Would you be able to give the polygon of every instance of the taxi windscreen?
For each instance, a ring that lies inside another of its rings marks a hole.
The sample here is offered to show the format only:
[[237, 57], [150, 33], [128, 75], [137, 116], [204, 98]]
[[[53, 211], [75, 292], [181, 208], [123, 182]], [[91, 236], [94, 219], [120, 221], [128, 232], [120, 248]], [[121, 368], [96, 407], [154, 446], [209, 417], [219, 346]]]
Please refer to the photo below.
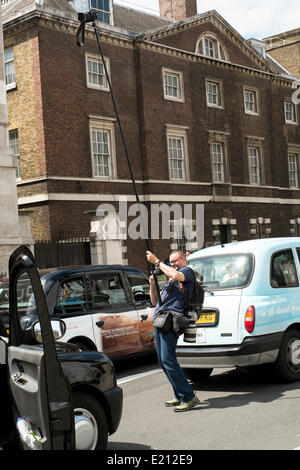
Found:
[[203, 285], [206, 286], [210, 289], [224, 289], [241, 288], [247, 285], [251, 279], [253, 268], [253, 257], [249, 254], [226, 254], [220, 255], [201, 257], [188, 261], [188, 266], [192, 268]]
[[[28, 314], [31, 310], [35, 308], [35, 300], [32, 287], [31, 282], [29, 278], [24, 278], [20, 277], [17, 283], [17, 302], [18, 310], [24, 313]], [[0, 312], [9, 309], [9, 282], [5, 282], [0, 284]]]

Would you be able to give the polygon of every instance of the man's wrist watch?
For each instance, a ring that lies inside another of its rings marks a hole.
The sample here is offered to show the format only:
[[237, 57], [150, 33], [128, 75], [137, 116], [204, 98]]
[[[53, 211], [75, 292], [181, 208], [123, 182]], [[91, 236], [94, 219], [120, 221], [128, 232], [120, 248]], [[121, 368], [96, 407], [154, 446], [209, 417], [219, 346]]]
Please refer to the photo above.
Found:
[[159, 265], [161, 261], [159, 259], [155, 262], [154, 266], [155, 264], [155, 268], [159, 268]]

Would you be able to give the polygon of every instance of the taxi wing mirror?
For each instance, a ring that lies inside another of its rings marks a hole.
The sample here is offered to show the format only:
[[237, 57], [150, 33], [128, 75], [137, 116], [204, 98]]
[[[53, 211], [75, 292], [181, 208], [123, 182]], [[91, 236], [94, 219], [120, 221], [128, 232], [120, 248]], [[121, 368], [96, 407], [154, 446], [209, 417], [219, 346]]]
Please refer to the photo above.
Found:
[[[61, 320], [51, 320], [51, 325], [53, 333], [53, 336], [55, 341], [59, 339], [65, 334], [66, 328], [66, 327], [65, 323]], [[41, 326], [40, 322], [37, 322], [33, 324], [32, 329], [32, 333], [34, 338], [38, 343], [42, 343], [43, 342], [41, 330]]]

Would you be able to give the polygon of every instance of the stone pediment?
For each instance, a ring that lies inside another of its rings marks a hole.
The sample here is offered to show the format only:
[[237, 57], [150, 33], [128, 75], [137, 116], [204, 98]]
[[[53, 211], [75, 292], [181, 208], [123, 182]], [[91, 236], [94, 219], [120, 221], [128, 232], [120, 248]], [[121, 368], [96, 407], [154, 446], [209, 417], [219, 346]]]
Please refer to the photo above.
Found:
[[[218, 40], [226, 52], [223, 56], [215, 60], [221, 61], [252, 68], [269, 73], [277, 73], [274, 67], [260, 54], [215, 10], [213, 10], [161, 27], [152, 30], [140, 35], [139, 39], [148, 42], [162, 44], [183, 51], [193, 53], [198, 53], [197, 48], [201, 35], [210, 35]], [[215, 58], [209, 57], [213, 60]]]

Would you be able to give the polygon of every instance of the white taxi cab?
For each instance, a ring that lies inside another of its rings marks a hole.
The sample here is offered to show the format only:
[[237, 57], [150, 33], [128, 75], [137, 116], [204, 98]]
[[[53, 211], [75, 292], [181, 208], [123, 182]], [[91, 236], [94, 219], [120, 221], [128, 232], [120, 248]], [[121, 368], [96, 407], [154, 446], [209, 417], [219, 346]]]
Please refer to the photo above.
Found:
[[179, 339], [176, 354], [180, 364], [192, 377], [208, 376], [214, 368], [244, 367], [270, 363], [279, 377], [285, 381], [298, 381], [300, 377], [300, 238], [287, 238], [258, 239], [211, 247], [197, 251], [188, 258], [188, 264], [201, 277], [205, 291], [202, 314], [196, 324], [196, 343], [185, 343], [183, 334]]

